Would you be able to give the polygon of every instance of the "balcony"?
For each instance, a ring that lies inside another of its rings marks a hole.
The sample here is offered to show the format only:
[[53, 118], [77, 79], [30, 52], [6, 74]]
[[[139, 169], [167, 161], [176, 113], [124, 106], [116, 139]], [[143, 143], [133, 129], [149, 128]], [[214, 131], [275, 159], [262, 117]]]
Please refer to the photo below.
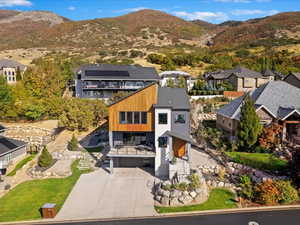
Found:
[[143, 82], [102, 82], [97, 81], [95, 82], [84, 82], [82, 88], [85, 89], [89, 89], [108, 90], [112, 90], [116, 89], [123, 90], [134, 90], [139, 89], [145, 87], [145, 83]]
[[154, 148], [148, 146], [140, 145], [138, 146], [117, 146], [111, 149], [108, 154], [109, 157], [136, 157], [151, 158], [155, 157], [155, 152]]

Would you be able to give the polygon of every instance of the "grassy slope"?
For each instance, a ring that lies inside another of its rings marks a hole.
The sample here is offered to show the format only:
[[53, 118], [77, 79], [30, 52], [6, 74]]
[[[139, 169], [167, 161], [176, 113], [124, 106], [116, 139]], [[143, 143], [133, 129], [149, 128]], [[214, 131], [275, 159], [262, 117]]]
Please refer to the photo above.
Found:
[[57, 209], [59, 210], [62, 206], [73, 187], [80, 176], [83, 172], [79, 171], [77, 168], [78, 161], [75, 161], [72, 165], [73, 174], [67, 178], [55, 179], [56, 178], [51, 179], [28, 181], [20, 184], [0, 199], [0, 222], [7, 221], [12, 221], [27, 220], [38, 219], [42, 217], [39, 211], [40, 207], [45, 203], [57, 203]]
[[29, 162], [37, 155], [33, 154], [35, 155], [31, 155], [25, 158], [18, 163], [14, 169], [15, 170], [13, 170], [8, 174], [6, 175], [8, 176], [12, 176], [16, 175], [16, 172]]
[[288, 162], [284, 160], [278, 159], [280, 158], [275, 157], [271, 154], [265, 153], [254, 153], [234, 152], [227, 152], [226, 155], [230, 157], [234, 162], [239, 163], [250, 166], [257, 169], [274, 171], [275, 170], [281, 170], [285, 169], [288, 165]]
[[186, 206], [178, 207], [155, 207], [158, 213], [163, 213], [184, 212], [191, 211], [213, 210], [220, 209], [237, 208], [235, 201], [234, 203], [235, 196], [232, 192], [226, 189], [216, 188], [218, 189], [213, 189], [210, 194], [209, 198], [205, 203], [197, 205]]

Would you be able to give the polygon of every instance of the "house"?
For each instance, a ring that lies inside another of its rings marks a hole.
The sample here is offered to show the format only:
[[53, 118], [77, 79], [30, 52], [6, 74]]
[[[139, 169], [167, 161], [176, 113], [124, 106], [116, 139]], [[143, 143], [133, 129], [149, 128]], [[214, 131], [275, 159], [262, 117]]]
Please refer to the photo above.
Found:
[[19, 72], [21, 77], [22, 76], [26, 69], [26, 66], [16, 61], [7, 59], [4, 59], [0, 60], [0, 77], [1, 75], [4, 76], [7, 80], [7, 82], [8, 84], [12, 84], [16, 83], [18, 78], [17, 77], [17, 76]]
[[[249, 93], [250, 96], [254, 102], [257, 114], [259, 117], [262, 124], [267, 126], [274, 122], [277, 122], [283, 126], [283, 133], [282, 137], [283, 141], [300, 144], [300, 89], [293, 86], [283, 81], [271, 81]], [[232, 139], [236, 138], [240, 115], [241, 108], [245, 96], [243, 96], [234, 100], [217, 111], [217, 127], [227, 132]]]
[[213, 72], [211, 72], [204, 74], [204, 77], [207, 82], [208, 87], [212, 89], [218, 89], [218, 86], [223, 83], [226, 82], [230, 83], [234, 88], [234, 90], [239, 92], [241, 91], [245, 92], [253, 90], [265, 83], [272, 80], [275, 80], [275, 77], [272, 75], [267, 75], [269, 74], [263, 75], [263, 74], [243, 67], [239, 66], [235, 68], [230, 70], [224, 70]]
[[172, 80], [176, 86], [178, 83], [180, 78], [182, 77], [185, 79], [186, 83], [187, 90], [190, 91], [193, 87], [196, 82], [196, 79], [192, 77], [189, 73], [181, 71], [165, 71], [161, 73], [160, 72], [161, 81], [160, 83], [162, 87], [166, 87], [168, 83], [168, 80]]
[[268, 69], [267, 69], [262, 72], [263, 76], [268, 77], [274, 77], [276, 81], [277, 80], [282, 80], [284, 78], [284, 74], [280, 73], [280, 72]]
[[121, 65], [99, 64], [94, 64], [92, 65], [84, 65], [79, 68], [76, 72], [75, 87], [75, 91], [76, 97], [83, 98], [97, 98], [107, 100], [120, 91], [133, 92], [150, 84], [159, 81], [160, 79], [155, 69], [156, 68], [138, 66], [128, 65]]
[[148, 166], [154, 169], [156, 177], [171, 179], [175, 177], [183, 177], [190, 173], [189, 161], [190, 163], [190, 148], [192, 141], [190, 137], [190, 107], [189, 98], [184, 88], [175, 88], [161, 87], [156, 83], [149, 85], [114, 103], [109, 106], [109, 140], [110, 150], [108, 154], [114, 166], [121, 167], [141, 167]]
[[283, 80], [286, 82], [296, 87], [300, 88], [300, 73], [291, 73]]
[[7, 169], [10, 164], [22, 158], [26, 154], [27, 150], [27, 144], [24, 142], [9, 138], [0, 135], [0, 174], [5, 174]]

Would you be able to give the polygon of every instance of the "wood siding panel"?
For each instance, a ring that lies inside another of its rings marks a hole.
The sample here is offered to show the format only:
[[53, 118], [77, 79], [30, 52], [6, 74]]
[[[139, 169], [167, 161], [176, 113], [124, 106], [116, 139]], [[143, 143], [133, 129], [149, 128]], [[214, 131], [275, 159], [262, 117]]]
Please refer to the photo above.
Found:
[[[157, 104], [157, 84], [154, 84], [135, 94], [109, 107], [109, 131], [134, 131], [138, 132], [149, 131], [154, 131], [154, 119], [153, 104]], [[119, 124], [119, 116], [120, 112], [147, 112], [147, 124]]]
[[181, 140], [177, 138], [173, 138], [173, 147], [174, 155], [179, 158], [183, 158], [181, 157], [185, 156], [186, 152], [186, 141]]

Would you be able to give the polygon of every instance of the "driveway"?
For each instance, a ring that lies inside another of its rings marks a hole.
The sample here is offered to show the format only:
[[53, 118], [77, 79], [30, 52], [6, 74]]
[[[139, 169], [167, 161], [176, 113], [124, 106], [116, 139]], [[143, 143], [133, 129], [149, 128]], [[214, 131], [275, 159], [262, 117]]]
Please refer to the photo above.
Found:
[[154, 178], [151, 174], [146, 171], [139, 168], [115, 168], [113, 175], [108, 174], [105, 170], [101, 169], [89, 174], [82, 175], [74, 187], [61, 210], [56, 217], [56, 219], [81, 219], [110, 218], [120, 218], [146, 216], [151, 216], [155, 215], [153, 195], [151, 194]]

